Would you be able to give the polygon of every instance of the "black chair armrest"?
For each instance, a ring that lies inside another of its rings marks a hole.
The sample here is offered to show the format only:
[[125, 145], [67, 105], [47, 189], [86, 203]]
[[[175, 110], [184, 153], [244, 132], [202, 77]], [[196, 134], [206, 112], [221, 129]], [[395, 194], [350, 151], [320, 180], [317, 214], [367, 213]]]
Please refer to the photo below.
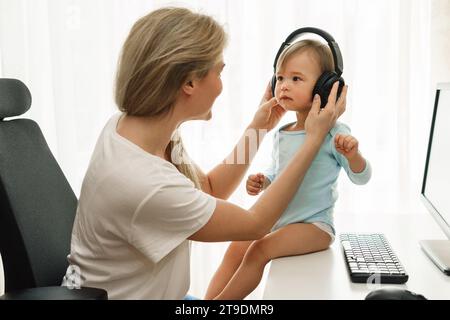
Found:
[[2, 296], [0, 296], [0, 300], [107, 300], [108, 296], [106, 291], [102, 289], [86, 287], [83, 287], [79, 289], [70, 289], [66, 287], [60, 286], [54, 286], [52, 287], [43, 287], [24, 289], [6, 293]]

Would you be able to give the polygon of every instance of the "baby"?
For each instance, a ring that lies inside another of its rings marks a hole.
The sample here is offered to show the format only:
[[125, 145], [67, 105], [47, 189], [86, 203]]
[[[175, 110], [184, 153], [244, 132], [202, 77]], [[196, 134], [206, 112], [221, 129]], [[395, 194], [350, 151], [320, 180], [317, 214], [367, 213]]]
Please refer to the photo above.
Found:
[[[359, 152], [357, 139], [351, 135], [349, 127], [338, 122], [325, 139], [322, 146], [304, 178], [303, 182], [293, 199], [270, 233], [260, 240], [235, 242], [231, 243], [218, 270], [211, 281], [205, 299], [243, 299], [254, 290], [260, 281], [266, 264], [274, 258], [311, 253], [327, 249], [335, 238], [335, 230], [333, 222], [333, 210], [337, 197], [337, 180], [342, 167], [352, 182], [359, 185], [367, 183], [371, 176], [371, 168], [369, 163]], [[312, 106], [312, 93], [317, 80], [324, 71], [334, 71], [334, 63], [329, 47], [315, 40], [303, 40], [290, 45], [280, 56], [277, 64], [275, 96], [281, 106], [287, 110], [296, 112], [297, 121], [281, 127], [275, 135], [272, 156], [272, 163], [265, 173], [249, 175], [246, 185], [247, 192], [251, 195], [257, 195], [270, 186], [305, 140], [305, 120]]]

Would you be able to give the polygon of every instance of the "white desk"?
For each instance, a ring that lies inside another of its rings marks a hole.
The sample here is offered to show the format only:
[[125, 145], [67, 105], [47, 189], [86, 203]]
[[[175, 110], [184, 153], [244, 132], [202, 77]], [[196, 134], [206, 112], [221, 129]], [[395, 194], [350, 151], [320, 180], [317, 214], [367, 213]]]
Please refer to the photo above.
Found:
[[[450, 277], [441, 272], [425, 254], [417, 241], [425, 239], [447, 239], [431, 215], [422, 214], [414, 215], [396, 215], [375, 217], [371, 215], [335, 215], [336, 222], [337, 238], [329, 250], [301, 256], [288, 257], [276, 259], [271, 263], [264, 290], [263, 299], [364, 299], [369, 292], [378, 288], [393, 287], [404, 288], [414, 292], [422, 294], [429, 299], [450, 299]], [[365, 232], [384, 233], [392, 248], [399, 258], [409, 276], [409, 280], [404, 285], [382, 284], [357, 284], [351, 282], [344, 260], [343, 252], [339, 242], [339, 234], [347, 232], [363, 233]]]

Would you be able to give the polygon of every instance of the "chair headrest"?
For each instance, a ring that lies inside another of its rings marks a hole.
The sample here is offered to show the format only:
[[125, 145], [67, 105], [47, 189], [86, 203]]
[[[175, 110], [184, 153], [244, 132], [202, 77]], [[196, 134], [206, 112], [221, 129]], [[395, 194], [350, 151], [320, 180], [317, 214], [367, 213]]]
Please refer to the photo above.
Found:
[[12, 79], [0, 78], [0, 119], [17, 116], [23, 114], [30, 108], [32, 99], [31, 94], [29, 90], [24, 83], [16, 79]]

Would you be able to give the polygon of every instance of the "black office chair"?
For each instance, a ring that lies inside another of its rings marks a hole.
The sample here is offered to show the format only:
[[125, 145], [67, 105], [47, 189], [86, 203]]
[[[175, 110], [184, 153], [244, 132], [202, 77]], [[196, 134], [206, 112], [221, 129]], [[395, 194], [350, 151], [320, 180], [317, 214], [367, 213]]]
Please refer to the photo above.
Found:
[[3, 260], [5, 279], [5, 293], [0, 300], [19, 299], [107, 299], [107, 293], [104, 289], [90, 288], [71, 289], [60, 286], [68, 266], [67, 255], [70, 251], [71, 233], [77, 205], [77, 198], [52, 154], [37, 123], [28, 119], [5, 120], [5, 118], [23, 115], [31, 106], [31, 95], [28, 89], [21, 81], [13, 79], [0, 79], [0, 252]]

